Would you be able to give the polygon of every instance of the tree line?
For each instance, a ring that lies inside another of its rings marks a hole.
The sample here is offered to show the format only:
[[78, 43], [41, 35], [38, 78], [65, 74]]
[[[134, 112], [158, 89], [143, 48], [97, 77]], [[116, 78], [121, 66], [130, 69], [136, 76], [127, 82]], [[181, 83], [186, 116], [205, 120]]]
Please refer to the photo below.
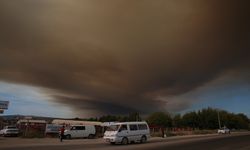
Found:
[[[220, 110], [211, 108], [206, 108], [201, 110], [197, 111], [188, 112], [182, 115], [178, 114], [174, 115], [167, 112], [156, 112], [151, 114], [147, 117], [143, 119], [147, 121], [149, 125], [152, 125], [167, 128], [182, 128], [205, 129], [218, 129], [220, 125], [222, 127], [226, 126], [231, 129], [250, 129], [250, 120], [246, 115], [241, 113], [237, 114], [233, 113], [230, 113], [224, 110]], [[93, 118], [85, 119], [89, 121], [91, 121], [112, 122], [119, 121], [117, 122], [134, 121], [141, 121], [142, 119], [138, 112], [134, 112], [126, 116], [114, 115], [108, 115], [102, 116], [98, 118]]]
[[250, 127], [250, 122], [249, 118], [245, 115], [241, 113], [238, 114], [230, 113], [224, 110], [220, 110], [209, 108], [206, 109], [204, 109], [197, 111], [189, 112], [183, 115], [184, 116], [179, 115], [175, 115], [172, 119], [170, 126], [175, 127], [190, 127], [196, 129], [218, 129], [220, 125], [221, 127], [225, 126], [231, 129], [249, 129]]

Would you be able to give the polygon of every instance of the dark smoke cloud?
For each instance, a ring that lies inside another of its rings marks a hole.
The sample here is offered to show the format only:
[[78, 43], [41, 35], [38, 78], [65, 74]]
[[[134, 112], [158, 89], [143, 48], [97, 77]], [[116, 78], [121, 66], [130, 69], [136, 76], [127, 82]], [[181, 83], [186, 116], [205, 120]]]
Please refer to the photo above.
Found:
[[[98, 114], [103, 113], [124, 113], [135, 111], [146, 113], [154, 111], [165, 110], [169, 100], [158, 99], [158, 97], [178, 96], [191, 91], [218, 77], [228, 70], [235, 69], [243, 74], [247, 70], [243, 66], [249, 67], [250, 30], [248, 1], [235, 1], [231, 0], [211, 1], [160, 0], [156, 1], [146, 0], [129, 1], [123, 0], [110, 0], [106, 1], [90, 0], [81, 1], [73, 0], [39, 0], [35, 1], [29, 0], [1, 0], [0, 5], [0, 48], [1, 52], [0, 59], [0, 80], [4, 81], [38, 86], [47, 88], [52, 91], [46, 91], [54, 97], [54, 101], [67, 104], [80, 112], [92, 111]], [[173, 111], [187, 108], [192, 102], [184, 100], [168, 107], [174, 107]]]

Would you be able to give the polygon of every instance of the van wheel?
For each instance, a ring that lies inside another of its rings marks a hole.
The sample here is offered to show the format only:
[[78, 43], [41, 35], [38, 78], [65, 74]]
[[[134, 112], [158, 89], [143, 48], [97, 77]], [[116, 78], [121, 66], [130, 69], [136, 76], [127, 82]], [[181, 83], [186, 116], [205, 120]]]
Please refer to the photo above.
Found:
[[142, 136], [140, 141], [141, 143], [145, 143], [147, 140], [146, 136]]
[[71, 134], [70, 136], [69, 134], [65, 136], [66, 138], [67, 139], [71, 139]]
[[93, 134], [89, 134], [88, 138], [91, 139], [95, 138], [94, 137], [94, 135]]
[[122, 145], [127, 145], [128, 143], [128, 139], [125, 137], [124, 137], [121, 142]]

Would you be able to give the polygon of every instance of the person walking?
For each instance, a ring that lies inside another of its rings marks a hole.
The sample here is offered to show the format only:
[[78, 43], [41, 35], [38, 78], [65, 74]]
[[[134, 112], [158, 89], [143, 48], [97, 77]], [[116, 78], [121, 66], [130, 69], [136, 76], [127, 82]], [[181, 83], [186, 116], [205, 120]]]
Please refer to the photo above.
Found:
[[61, 129], [60, 130], [60, 140], [62, 143], [64, 136], [65, 126], [63, 125]]

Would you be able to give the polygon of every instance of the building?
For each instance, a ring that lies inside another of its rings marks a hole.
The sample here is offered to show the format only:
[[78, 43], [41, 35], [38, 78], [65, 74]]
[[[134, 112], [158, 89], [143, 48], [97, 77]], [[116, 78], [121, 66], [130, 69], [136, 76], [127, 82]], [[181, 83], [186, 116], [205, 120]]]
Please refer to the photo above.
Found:
[[22, 136], [27, 137], [44, 137], [45, 133], [46, 127], [47, 122], [44, 120], [40, 120], [26, 119], [22, 119], [17, 122], [17, 127], [18, 127], [20, 131]]

